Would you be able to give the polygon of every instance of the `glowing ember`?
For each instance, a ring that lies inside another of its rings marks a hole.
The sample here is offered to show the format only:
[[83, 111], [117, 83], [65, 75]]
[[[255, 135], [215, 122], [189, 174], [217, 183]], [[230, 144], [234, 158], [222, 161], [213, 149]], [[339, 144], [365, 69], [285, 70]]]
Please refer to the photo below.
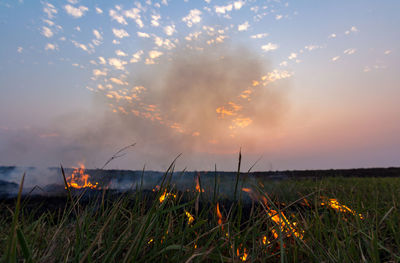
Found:
[[236, 252], [239, 257], [241, 261], [246, 261], [248, 256], [248, 253], [246, 248], [243, 249], [243, 253], [241, 256], [240, 250], [238, 247]]
[[192, 224], [194, 220], [194, 218], [189, 212], [185, 211], [185, 213], [188, 218], [188, 225]]
[[85, 174], [85, 166], [81, 163], [79, 168], [75, 168], [70, 176], [66, 178], [67, 183], [68, 187], [78, 189], [88, 188], [92, 189], [96, 189], [98, 186], [98, 182], [94, 183], [94, 184], [90, 182], [89, 177], [90, 179], [90, 174]]
[[[338, 199], [330, 198], [330, 199], [322, 197], [324, 200], [321, 204], [322, 206], [326, 206], [330, 207], [335, 210], [342, 213], [349, 213], [355, 216], [358, 214], [356, 213], [356, 212], [345, 205], [341, 205], [337, 200]], [[364, 219], [365, 218], [361, 215], [363, 214], [359, 214], [358, 215], [360, 219]]]

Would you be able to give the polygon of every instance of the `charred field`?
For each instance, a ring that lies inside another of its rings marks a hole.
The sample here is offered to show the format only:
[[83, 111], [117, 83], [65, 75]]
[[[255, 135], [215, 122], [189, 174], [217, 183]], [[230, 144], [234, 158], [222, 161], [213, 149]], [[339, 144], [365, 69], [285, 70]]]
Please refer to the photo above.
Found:
[[148, 262], [155, 259], [164, 262], [398, 262], [400, 243], [400, 184], [399, 169], [374, 169], [253, 173], [223, 172], [175, 172], [172, 165], [165, 173], [145, 172], [135, 172], [135, 176], [126, 172], [73, 169], [58, 170], [63, 183], [25, 189], [23, 184], [4, 183], [0, 186], [15, 194], [2, 195], [0, 202], [0, 249], [3, 262]]

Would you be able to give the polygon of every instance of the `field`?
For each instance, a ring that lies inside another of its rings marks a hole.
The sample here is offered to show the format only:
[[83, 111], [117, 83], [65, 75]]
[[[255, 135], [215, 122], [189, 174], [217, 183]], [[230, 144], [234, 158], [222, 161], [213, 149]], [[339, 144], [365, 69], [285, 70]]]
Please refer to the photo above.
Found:
[[172, 167], [165, 173], [161, 183], [152, 190], [144, 190], [140, 184], [130, 191], [119, 193], [105, 189], [74, 189], [65, 181], [67, 188], [63, 196], [51, 197], [33, 197], [25, 196], [0, 201], [0, 249], [3, 262], [150, 262], [156, 260], [160, 262], [374, 262], [398, 262], [400, 258], [400, 215], [399, 211], [400, 193], [400, 178], [376, 177], [338, 177], [291, 179], [278, 180], [255, 178], [245, 173], [238, 173], [234, 178], [227, 178], [216, 173], [207, 181], [196, 178], [195, 187], [183, 191], [175, 188], [171, 178], [182, 175], [174, 173]]

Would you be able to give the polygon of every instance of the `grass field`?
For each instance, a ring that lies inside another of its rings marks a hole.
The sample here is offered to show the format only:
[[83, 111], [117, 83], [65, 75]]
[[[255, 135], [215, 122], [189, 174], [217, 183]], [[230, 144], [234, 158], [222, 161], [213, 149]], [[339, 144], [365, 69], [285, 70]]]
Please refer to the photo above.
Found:
[[47, 203], [44, 199], [41, 209], [27, 205], [31, 201], [19, 197], [12, 204], [1, 202], [0, 229], [0, 250], [3, 262], [225, 262], [400, 262], [400, 178], [338, 178], [287, 180], [266, 180], [258, 181], [241, 174], [231, 180], [230, 186], [233, 198], [221, 194], [219, 190], [227, 182], [216, 175], [214, 183], [203, 192], [200, 179], [197, 188], [178, 192], [170, 182], [173, 173], [171, 168], [166, 173], [161, 184], [153, 191], [143, 191], [139, 185], [135, 190], [117, 196], [105, 190], [96, 190], [99, 194], [85, 202], [85, 191], [77, 193], [73, 188], [66, 190], [65, 204], [60, 208], [43, 210]]

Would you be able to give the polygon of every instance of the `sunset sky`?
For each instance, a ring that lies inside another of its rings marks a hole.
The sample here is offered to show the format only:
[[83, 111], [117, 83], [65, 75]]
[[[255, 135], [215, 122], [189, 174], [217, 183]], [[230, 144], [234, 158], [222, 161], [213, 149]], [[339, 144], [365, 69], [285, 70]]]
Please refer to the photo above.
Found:
[[242, 148], [244, 170], [262, 156], [255, 170], [316, 169], [400, 166], [400, 2], [396, 0], [378, 1], [369, 0], [339, 1], [265, 1], [251, 0], [227, 1], [205, 0], [89, 1], [80, 0], [54, 1], [0, 0], [0, 165], [45, 166], [73, 166], [82, 161], [90, 168], [99, 167], [117, 150], [135, 141], [137, 145], [112, 163], [108, 168], [141, 169], [145, 164], [148, 169], [163, 170], [181, 152], [178, 168], [210, 170], [216, 165], [221, 170], [236, 170], [238, 150]]

